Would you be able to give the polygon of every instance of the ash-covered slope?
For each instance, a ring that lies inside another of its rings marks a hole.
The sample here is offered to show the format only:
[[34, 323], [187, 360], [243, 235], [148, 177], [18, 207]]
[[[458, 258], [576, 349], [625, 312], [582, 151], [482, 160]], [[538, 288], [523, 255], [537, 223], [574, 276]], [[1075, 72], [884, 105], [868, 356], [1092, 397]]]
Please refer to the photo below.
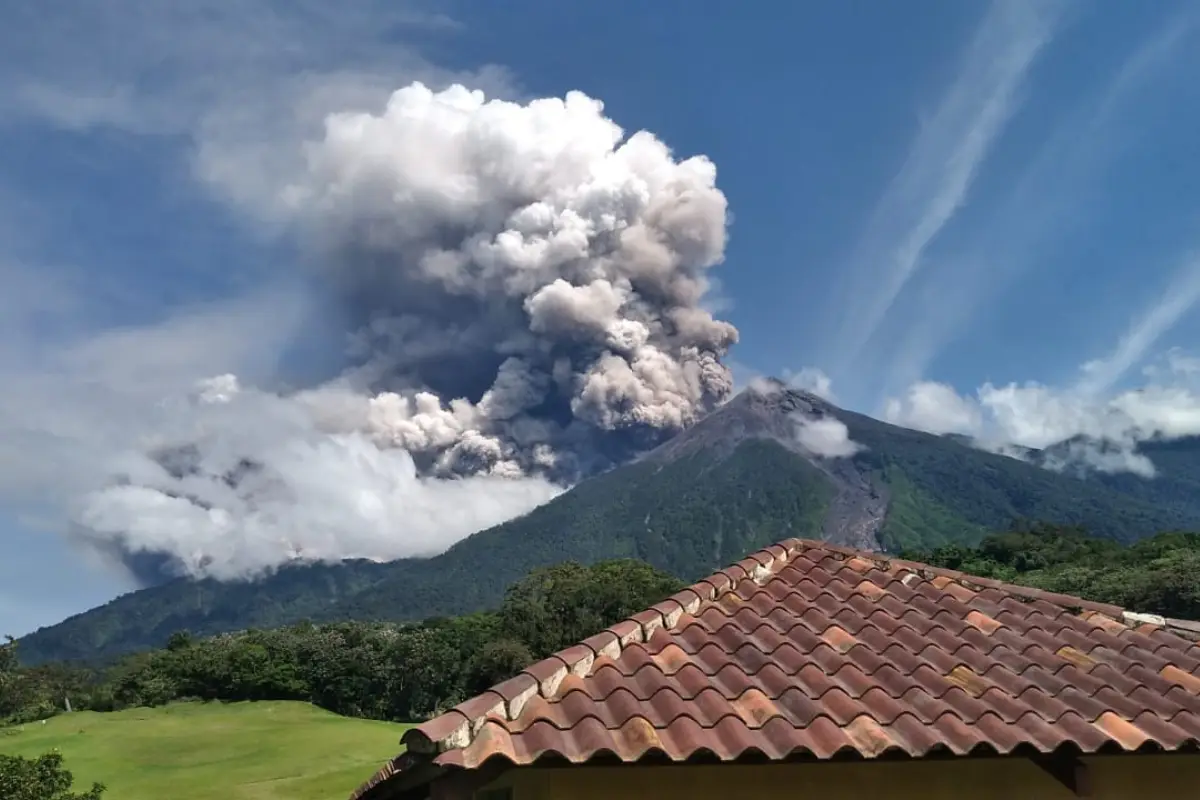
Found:
[[[1080, 525], [1096, 534], [1127, 541], [1167, 529], [1200, 529], [1200, 502], [1156, 502], [1141, 478], [1128, 485], [1070, 476], [974, 449], [960, 441], [901, 428], [837, 408], [812, 395], [775, 386], [769, 391], [746, 391], [638, 461], [593, 478], [526, 515], [478, 533], [434, 558], [287, 567], [250, 584], [180, 580], [131, 594], [24, 638], [21, 651], [27, 660], [94, 659], [162, 644], [173, 630], [203, 634], [296, 622], [353, 618], [406, 620], [477, 610], [497, 603], [507, 585], [534, 567], [573, 559], [587, 563], [614, 557], [637, 557], [688, 580], [701, 577], [754, 549], [790, 536], [823, 537], [860, 546], [890, 549], [976, 541], [986, 531], [1025, 519]], [[1172, 449], [1172, 471], [1200, 475], [1200, 452]]]

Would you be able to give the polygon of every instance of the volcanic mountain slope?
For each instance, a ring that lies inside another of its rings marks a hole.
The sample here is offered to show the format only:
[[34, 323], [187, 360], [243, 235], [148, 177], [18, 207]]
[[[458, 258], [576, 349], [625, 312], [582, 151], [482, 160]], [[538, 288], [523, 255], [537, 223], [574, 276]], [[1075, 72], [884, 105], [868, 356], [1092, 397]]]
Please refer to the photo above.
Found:
[[[1175, 509], [1187, 515], [1200, 503], [1200, 437], [1191, 436], [1172, 440], [1153, 440], [1141, 443], [1137, 452], [1153, 465], [1155, 474], [1151, 481], [1133, 472], [1091, 475], [1090, 479], [1111, 489], [1158, 505]], [[1104, 444], [1079, 437], [1055, 445], [1036, 455], [1034, 459], [1036, 463], [1050, 463], [1059, 462], [1070, 453], [1073, 447], [1090, 444], [1093, 452], [1103, 452]]]
[[[238, 583], [180, 580], [138, 591], [24, 638], [20, 646], [25, 660], [95, 659], [162, 644], [173, 631], [184, 629], [200, 635], [307, 620], [366, 619], [407, 620], [473, 611], [497, 603], [507, 585], [533, 568], [572, 559], [587, 563], [620, 556], [639, 558], [686, 579], [696, 579], [764, 545], [792, 536], [829, 539], [840, 543], [890, 550], [978, 540], [985, 532], [1025, 519], [1080, 525], [1094, 534], [1127, 541], [1167, 529], [1200, 529], [1200, 495], [1191, 490], [1200, 471], [1200, 449], [1163, 446], [1166, 466], [1154, 481], [1132, 476], [1086, 478], [1057, 473], [1014, 459], [977, 450], [958, 440], [904, 429], [837, 408], [810, 394], [775, 387], [772, 391], [746, 391], [685, 432], [633, 463], [590, 479], [525, 516], [475, 534], [434, 558], [287, 567], [257, 581]], [[852, 444], [842, 440], [844, 457], [821, 457], [800, 431], [813, 423], [827, 433], [843, 426]]]

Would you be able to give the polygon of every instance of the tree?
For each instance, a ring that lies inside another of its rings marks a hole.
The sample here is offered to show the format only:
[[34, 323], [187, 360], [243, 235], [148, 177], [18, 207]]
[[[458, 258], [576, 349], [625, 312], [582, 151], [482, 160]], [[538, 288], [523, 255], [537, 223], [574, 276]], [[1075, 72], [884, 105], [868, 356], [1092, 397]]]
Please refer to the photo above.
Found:
[[5, 636], [5, 643], [0, 646], [0, 683], [16, 672], [19, 666], [17, 650], [17, 641], [11, 636]]
[[49, 753], [34, 759], [0, 755], [0, 796], [6, 800], [100, 800], [104, 790], [103, 784], [94, 783], [90, 790], [78, 793], [72, 792], [73, 775], [63, 767], [62, 756], [57, 753]]
[[114, 698], [123, 706], [157, 706], [178, 698], [178, 686], [174, 676], [169, 672], [162, 660], [154, 657], [158, 654], [139, 654], [116, 668], [111, 678]]
[[470, 662], [468, 683], [468, 693], [473, 694], [481, 693], [518, 673], [535, 661], [530, 649], [521, 642], [511, 639], [496, 639], [483, 646], [473, 657]]
[[0, 645], [0, 722], [11, 719], [21, 711], [27, 703], [27, 684], [21, 671], [17, 653], [17, 644], [13, 637], [7, 636], [5, 644]]
[[527, 645], [535, 657], [544, 657], [585, 639], [613, 624], [663, 600], [684, 587], [678, 579], [643, 562], [624, 559], [601, 562], [589, 567], [570, 562], [536, 570], [510, 587], [500, 610], [502, 627], [507, 635]]
[[170, 636], [167, 642], [166, 649], [173, 652], [185, 650], [194, 644], [194, 640], [189, 631], [177, 631]]

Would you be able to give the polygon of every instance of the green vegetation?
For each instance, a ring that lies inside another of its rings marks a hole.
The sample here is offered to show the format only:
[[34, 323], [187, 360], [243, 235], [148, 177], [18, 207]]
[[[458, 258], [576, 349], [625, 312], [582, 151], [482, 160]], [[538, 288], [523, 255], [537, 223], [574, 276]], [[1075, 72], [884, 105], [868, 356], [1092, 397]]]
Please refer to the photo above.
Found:
[[609, 561], [586, 567], [573, 562], [537, 570], [510, 588], [496, 617], [499, 643], [507, 645], [510, 653], [514, 647], [525, 648], [529, 655], [507, 673], [514, 674], [536, 659], [543, 658], [592, 636], [609, 626], [641, 611], [683, 589], [682, 582], [645, 564], [631, 561]]
[[29, 722], [59, 713], [68, 702], [73, 709], [102, 711], [164, 704], [183, 699], [231, 701], [260, 700], [300, 700], [345, 716], [400, 721], [420, 719], [461, 702], [519, 671], [536, 659], [569, 646], [677, 592], [683, 584], [639, 561], [605, 561], [588, 568], [572, 562], [538, 570], [510, 587], [498, 612], [432, 619], [416, 624], [342, 622], [323, 625], [307, 623], [270, 630], [253, 630], [199, 639], [183, 632], [170, 635], [166, 649], [134, 654], [104, 669], [50, 663], [24, 669], [15, 664], [20, 645], [11, 642], [0, 650], [0, 722]]
[[0, 796], [8, 800], [100, 800], [105, 787], [95, 782], [87, 792], [73, 792], [74, 778], [71, 772], [64, 768], [62, 756], [57, 751], [30, 758], [0, 754]]
[[53, 718], [46, 723], [0, 729], [0, 758], [0, 797], [10, 800], [95, 800], [99, 794], [14, 793], [4, 782], [5, 766], [25, 755], [24, 764], [32, 764], [36, 758], [65, 760], [78, 784], [90, 785], [93, 780], [105, 784], [104, 800], [324, 800], [346, 796], [381, 763], [397, 754], [404, 726], [385, 722], [348, 719], [297, 702], [175, 704], [153, 709], [135, 709], [111, 713], [78, 712]]
[[1081, 529], [1035, 523], [1017, 530], [985, 537], [976, 547], [949, 545], [926, 552], [905, 553], [908, 558], [981, 576], [1118, 605], [1130, 610], [1200, 621], [1200, 534], [1175, 532], [1159, 534], [1126, 547], [1112, 541], [1090, 537]]
[[890, 493], [889, 512], [880, 535], [881, 545], [887, 551], [919, 548], [926, 549], [950, 543], [972, 542], [982, 537], [987, 530], [984, 526], [969, 522], [938, 502], [912, 482], [902, 470], [889, 465], [883, 472], [882, 481], [888, 486]]

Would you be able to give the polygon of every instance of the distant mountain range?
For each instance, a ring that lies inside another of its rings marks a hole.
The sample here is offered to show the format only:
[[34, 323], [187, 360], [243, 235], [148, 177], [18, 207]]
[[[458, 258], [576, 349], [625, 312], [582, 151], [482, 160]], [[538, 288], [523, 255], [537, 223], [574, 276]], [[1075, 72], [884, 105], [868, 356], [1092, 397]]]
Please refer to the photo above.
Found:
[[[1163, 530], [1200, 530], [1200, 439], [1147, 444], [1143, 449], [1159, 470], [1154, 480], [1131, 474], [1064, 474], [1031, 464], [1052, 454], [1029, 451], [1030, 462], [985, 452], [956, 437], [941, 437], [902, 428], [838, 408], [813, 395], [779, 387], [774, 392], [746, 391], [642, 459], [586, 481], [529, 514], [477, 533], [434, 558], [290, 566], [254, 582], [224, 583], [181, 579], [132, 593], [21, 639], [23, 661], [98, 660], [162, 644], [177, 629], [201, 635], [308, 620], [368, 619], [405, 620], [467, 612], [496, 604], [509, 584], [533, 568], [567, 560], [586, 562], [622, 557], [639, 558], [686, 579], [696, 579], [738, 559], [751, 550], [790, 536], [824, 538], [859, 547], [889, 550], [975, 542], [987, 531], [1005, 528], [1020, 519], [1079, 525], [1093, 534], [1128, 542]], [[821, 441], [801, 434], [816, 429], [824, 438], [844, 432], [859, 450], [844, 458], [818, 456]]]

